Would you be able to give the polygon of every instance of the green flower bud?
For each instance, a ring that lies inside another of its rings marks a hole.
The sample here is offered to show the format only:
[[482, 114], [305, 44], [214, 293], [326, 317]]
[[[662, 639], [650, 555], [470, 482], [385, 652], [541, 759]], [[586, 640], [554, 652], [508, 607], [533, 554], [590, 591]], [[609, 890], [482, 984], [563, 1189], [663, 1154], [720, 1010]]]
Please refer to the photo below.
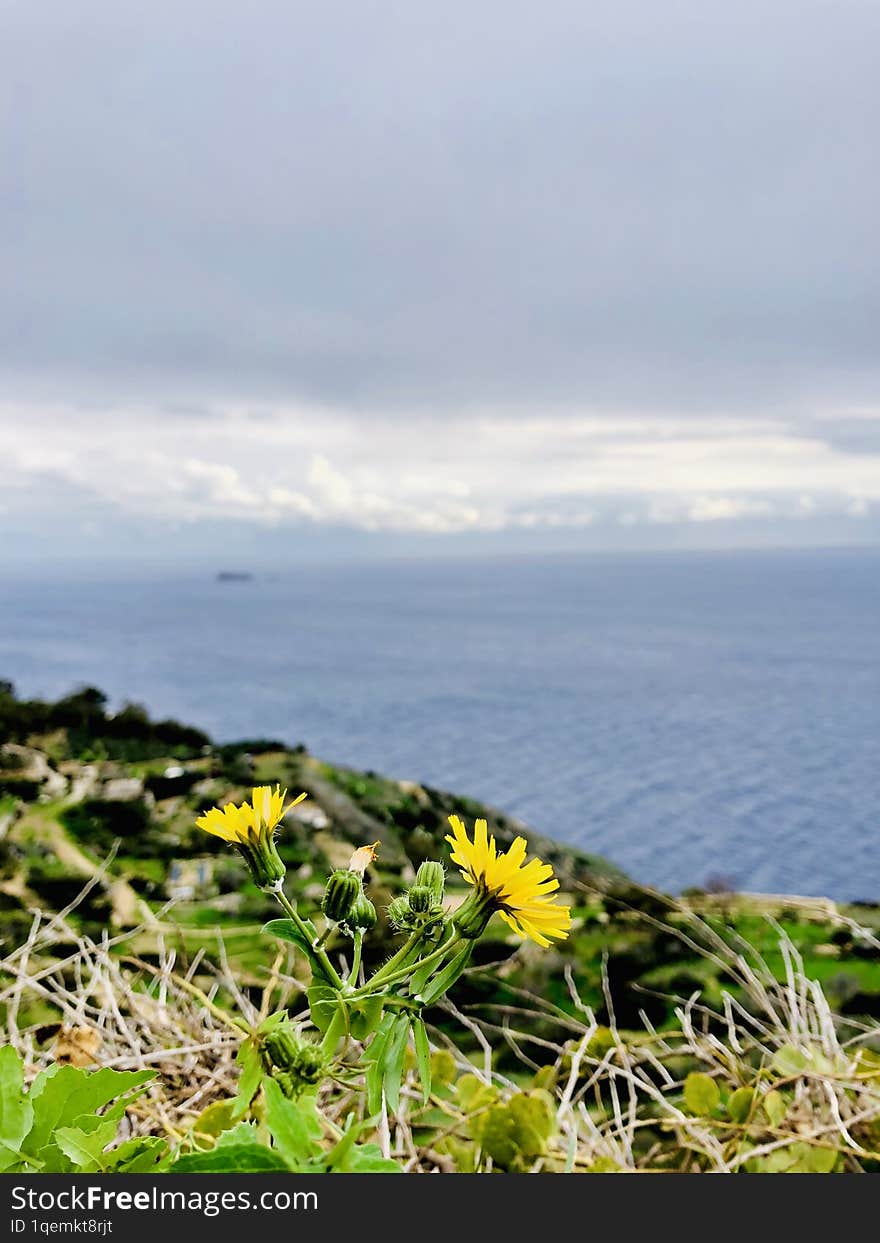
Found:
[[278, 892], [286, 873], [286, 868], [278, 854], [272, 832], [261, 832], [250, 835], [247, 840], [239, 840], [235, 844], [240, 853], [245, 860], [257, 886], [267, 891]]
[[407, 896], [410, 909], [415, 914], [426, 914], [430, 912], [435, 902], [434, 895], [431, 889], [424, 885], [415, 884], [409, 891]]
[[475, 887], [452, 917], [454, 926], [461, 936], [470, 940], [475, 940], [481, 936], [497, 907], [493, 896]]
[[322, 911], [329, 920], [339, 923], [347, 920], [362, 890], [359, 876], [346, 869], [337, 869], [329, 878], [321, 904]]
[[445, 871], [441, 863], [432, 861], [426, 861], [419, 866], [416, 876], [415, 886], [425, 886], [431, 891], [435, 902], [442, 902], [445, 888]]
[[266, 1050], [274, 1066], [283, 1069], [289, 1069], [294, 1063], [298, 1055], [298, 1039], [288, 1025], [265, 1033], [263, 1040]]
[[411, 921], [411, 913], [408, 900], [405, 896], [399, 896], [392, 900], [387, 909], [388, 918], [393, 927], [398, 930], [406, 929], [409, 925]]
[[346, 924], [352, 929], [359, 929], [368, 930], [375, 926], [377, 919], [376, 909], [372, 901], [361, 891], [349, 915], [346, 920]]
[[273, 1077], [277, 1079], [286, 1096], [295, 1097], [307, 1088], [319, 1082], [323, 1077], [326, 1067], [326, 1060], [319, 1046], [300, 1035], [286, 1024], [265, 1033], [263, 1040], [265, 1048], [273, 1067]]

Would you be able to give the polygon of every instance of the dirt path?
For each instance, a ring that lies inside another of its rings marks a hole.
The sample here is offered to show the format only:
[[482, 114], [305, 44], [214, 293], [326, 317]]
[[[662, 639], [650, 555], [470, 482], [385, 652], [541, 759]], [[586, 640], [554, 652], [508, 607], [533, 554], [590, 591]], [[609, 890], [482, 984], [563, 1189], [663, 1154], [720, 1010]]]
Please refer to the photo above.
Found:
[[[17, 830], [29, 830], [52, 851], [70, 875], [81, 877], [85, 880], [93, 878], [100, 871], [100, 865], [70, 839], [55, 812], [45, 808], [36, 808], [28, 811], [16, 825]], [[123, 879], [106, 877], [104, 884], [112, 904], [112, 922], [119, 927], [129, 927], [143, 924], [154, 926], [157, 922], [147, 903], [140, 898], [130, 884]]]

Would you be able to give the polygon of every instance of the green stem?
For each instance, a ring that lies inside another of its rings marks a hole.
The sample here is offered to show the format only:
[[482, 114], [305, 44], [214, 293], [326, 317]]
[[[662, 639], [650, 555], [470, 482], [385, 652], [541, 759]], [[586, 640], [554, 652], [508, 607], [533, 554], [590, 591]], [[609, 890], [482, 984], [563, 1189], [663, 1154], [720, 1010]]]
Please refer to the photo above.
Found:
[[[412, 965], [420, 968], [434, 962], [438, 962], [451, 950], [455, 949], [463, 939], [460, 935], [456, 934], [429, 955]], [[410, 966], [398, 970], [389, 975], [383, 975], [379, 983], [381, 987], [391, 986], [406, 978], [410, 971]], [[352, 995], [356, 997], [362, 994], [373, 992], [377, 977], [381, 973], [377, 973], [362, 988]]]
[[324, 950], [312, 944], [312, 936], [296, 909], [281, 889], [273, 891], [276, 898], [291, 920], [295, 924], [306, 941], [312, 945], [312, 953], [335, 988], [342, 990], [343, 986], [343, 981], [331, 963]]
[[354, 936], [354, 942], [352, 966], [347, 981], [357, 987], [358, 974], [360, 970], [362, 950], [364, 935], [363, 929], [356, 929]]
[[402, 966], [409, 955], [418, 945], [424, 935], [424, 929], [419, 929], [413, 932], [401, 948], [376, 971], [367, 983], [368, 987], [384, 982], [386, 976]]

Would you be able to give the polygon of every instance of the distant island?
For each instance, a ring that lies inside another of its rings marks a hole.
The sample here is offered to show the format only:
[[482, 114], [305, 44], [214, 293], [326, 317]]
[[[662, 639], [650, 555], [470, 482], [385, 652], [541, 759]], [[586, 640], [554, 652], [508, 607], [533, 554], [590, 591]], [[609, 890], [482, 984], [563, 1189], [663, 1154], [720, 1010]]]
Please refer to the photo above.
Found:
[[216, 575], [217, 581], [224, 582], [243, 582], [252, 581], [254, 576], [251, 572], [245, 571], [218, 571]]

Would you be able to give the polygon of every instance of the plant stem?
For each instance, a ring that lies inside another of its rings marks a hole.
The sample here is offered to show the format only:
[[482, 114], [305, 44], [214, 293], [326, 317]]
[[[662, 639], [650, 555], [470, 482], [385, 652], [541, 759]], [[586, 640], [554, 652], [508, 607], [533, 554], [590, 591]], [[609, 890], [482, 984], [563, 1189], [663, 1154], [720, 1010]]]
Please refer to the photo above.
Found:
[[312, 947], [312, 953], [335, 988], [342, 990], [343, 986], [343, 981], [333, 966], [324, 950], [313, 944], [312, 937], [299, 914], [284, 892], [280, 889], [273, 891], [275, 896], [289, 917], [296, 925], [303, 937]]
[[[406, 978], [410, 971], [409, 967], [399, 969], [388, 975], [378, 972], [361, 989], [356, 992], [354, 996], [373, 991], [378, 977], [380, 973], [382, 977], [378, 982], [381, 988], [397, 983]], [[457, 947], [463, 938], [456, 933], [452, 938], [446, 941], [434, 951], [414, 965], [420, 968], [425, 965], [435, 962], [439, 962], [449, 951]]]
[[348, 978], [348, 983], [357, 987], [358, 975], [360, 970], [364, 930], [359, 928], [355, 930], [354, 937], [353, 957], [351, 969]]
[[409, 955], [418, 945], [424, 935], [424, 929], [419, 929], [411, 934], [405, 943], [387, 962], [376, 971], [367, 983], [371, 988], [374, 984], [383, 982], [386, 976], [402, 966]]

